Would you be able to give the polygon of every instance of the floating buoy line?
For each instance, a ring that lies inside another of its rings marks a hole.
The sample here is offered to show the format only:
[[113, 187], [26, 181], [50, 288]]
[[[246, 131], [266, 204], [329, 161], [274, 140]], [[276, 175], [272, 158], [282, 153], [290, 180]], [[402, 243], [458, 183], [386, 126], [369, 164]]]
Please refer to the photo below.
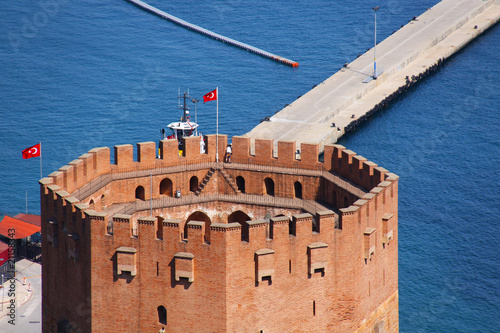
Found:
[[159, 16], [169, 21], [191, 30], [231, 45], [248, 51], [292, 67], [298, 67], [298, 62], [276, 55], [252, 46], [221, 35], [190, 23], [167, 13], [144, 2], [139, 0], [126, 0], [129, 2], [141, 8], [142, 9]]

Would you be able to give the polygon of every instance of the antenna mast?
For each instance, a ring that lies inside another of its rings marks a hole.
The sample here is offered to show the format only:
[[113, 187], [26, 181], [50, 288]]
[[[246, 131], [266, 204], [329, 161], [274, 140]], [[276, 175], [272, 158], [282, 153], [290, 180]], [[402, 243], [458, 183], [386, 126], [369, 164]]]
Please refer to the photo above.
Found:
[[[180, 89], [179, 92], [179, 109], [182, 109], [183, 111], [183, 115], [181, 119], [181, 122], [186, 122], [189, 120], [187, 119], [190, 109], [187, 105], [187, 99], [191, 99], [191, 98], [187, 92], [184, 92], [183, 96], [180, 96]], [[184, 98], [183, 99], [182, 107], [180, 104], [180, 98]]]

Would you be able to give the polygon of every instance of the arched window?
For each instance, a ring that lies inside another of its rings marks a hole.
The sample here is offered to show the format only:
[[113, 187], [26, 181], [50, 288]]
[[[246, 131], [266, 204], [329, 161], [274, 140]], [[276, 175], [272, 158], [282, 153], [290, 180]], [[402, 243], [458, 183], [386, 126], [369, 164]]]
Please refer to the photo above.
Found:
[[274, 182], [271, 178], [267, 178], [264, 180], [265, 190], [265, 194], [272, 196], [274, 196]]
[[245, 193], [245, 180], [242, 176], [238, 176], [236, 179], [237, 186], [238, 190], [242, 193]]
[[249, 241], [249, 227], [247, 221], [251, 220], [251, 218], [245, 213], [241, 211], [236, 211], [234, 212], [228, 216], [228, 223], [231, 223], [236, 222], [241, 224], [241, 240], [244, 241]]
[[94, 200], [90, 200], [89, 204], [89, 208], [92, 209], [94, 209]]
[[145, 192], [144, 187], [140, 186], [139, 185], [136, 189], [135, 193], [135, 197], [136, 199], [145, 200]]
[[251, 220], [251, 219], [247, 214], [239, 210], [234, 212], [228, 216], [228, 223], [238, 222], [239, 223], [245, 222]]
[[172, 181], [168, 178], [166, 178], [161, 181], [159, 190], [160, 194], [160, 195], [164, 195], [172, 197], [173, 195], [173, 186]]
[[209, 243], [210, 241], [210, 228], [211, 222], [210, 217], [206, 214], [200, 211], [194, 211], [187, 219], [184, 228], [184, 238], [188, 238], [188, 234], [187, 223], [191, 221], [200, 221], [205, 222], [205, 234], [204, 236], [205, 242]]
[[167, 312], [165, 307], [161, 305], [157, 308], [158, 316], [158, 321], [160, 324], [167, 325]]
[[192, 176], [190, 180], [190, 191], [192, 192], [196, 192], [196, 190], [198, 190], [199, 185], [198, 178], [196, 176]]
[[294, 184], [294, 189], [295, 197], [301, 199], [302, 199], [302, 186], [300, 182], [298, 181], [297, 180]]

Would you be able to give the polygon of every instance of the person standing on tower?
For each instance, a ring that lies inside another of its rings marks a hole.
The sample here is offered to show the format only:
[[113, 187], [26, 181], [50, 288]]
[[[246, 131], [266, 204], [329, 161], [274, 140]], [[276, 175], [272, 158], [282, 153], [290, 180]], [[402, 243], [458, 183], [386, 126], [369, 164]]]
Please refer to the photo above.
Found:
[[228, 144], [228, 145], [226, 149], [226, 153], [224, 161], [226, 163], [230, 163], [230, 159], [232, 154], [232, 149], [231, 144]]

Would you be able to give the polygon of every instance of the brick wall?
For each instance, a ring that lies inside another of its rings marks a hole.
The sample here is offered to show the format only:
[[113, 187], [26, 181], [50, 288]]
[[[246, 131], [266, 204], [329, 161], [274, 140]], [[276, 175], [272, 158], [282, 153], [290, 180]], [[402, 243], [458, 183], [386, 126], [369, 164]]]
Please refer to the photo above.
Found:
[[[138, 143], [137, 162], [131, 145], [115, 146], [113, 164], [108, 147], [94, 149], [41, 181], [43, 264], [43, 332], [54, 331], [58, 322], [64, 321], [85, 331], [153, 331], [165, 326], [168, 332], [219, 332], [248, 331], [279, 332], [288, 330], [325, 332], [368, 331], [380, 326], [391, 332], [398, 330], [397, 311], [398, 266], [397, 261], [397, 176], [338, 145], [325, 147], [324, 162], [319, 161], [317, 144], [302, 144], [300, 154], [296, 154], [294, 142], [279, 142], [277, 155], [270, 140], [255, 140], [255, 155], [250, 155], [250, 138], [234, 137], [232, 164], [214, 164], [216, 136], [207, 136], [207, 154], [200, 154], [198, 137], [186, 140], [183, 156], [179, 156], [175, 139], [160, 141], [161, 158], [157, 158], [155, 143]], [[196, 176], [198, 186], [209, 175], [200, 195], [230, 195], [233, 200], [213, 199], [153, 209], [151, 218], [147, 204], [150, 199], [170, 198], [179, 188], [182, 198], [196, 198], [192, 181]], [[319, 201], [333, 210], [307, 214], [298, 206], [283, 207], [276, 203], [282, 198], [297, 202], [300, 196], [305, 200]], [[143, 203], [144, 208], [129, 215], [116, 213], [119, 209], [114, 204]], [[167, 325], [159, 322], [158, 307], [166, 308]], [[238, 199], [252, 194], [267, 204]], [[219, 136], [219, 150], [225, 151], [227, 136]], [[144, 188], [144, 201], [135, 199], [138, 186]], [[235, 190], [244, 178], [245, 192]], [[272, 179], [273, 193], [269, 193], [269, 183]], [[58, 295], [70, 295], [63, 299]]]

